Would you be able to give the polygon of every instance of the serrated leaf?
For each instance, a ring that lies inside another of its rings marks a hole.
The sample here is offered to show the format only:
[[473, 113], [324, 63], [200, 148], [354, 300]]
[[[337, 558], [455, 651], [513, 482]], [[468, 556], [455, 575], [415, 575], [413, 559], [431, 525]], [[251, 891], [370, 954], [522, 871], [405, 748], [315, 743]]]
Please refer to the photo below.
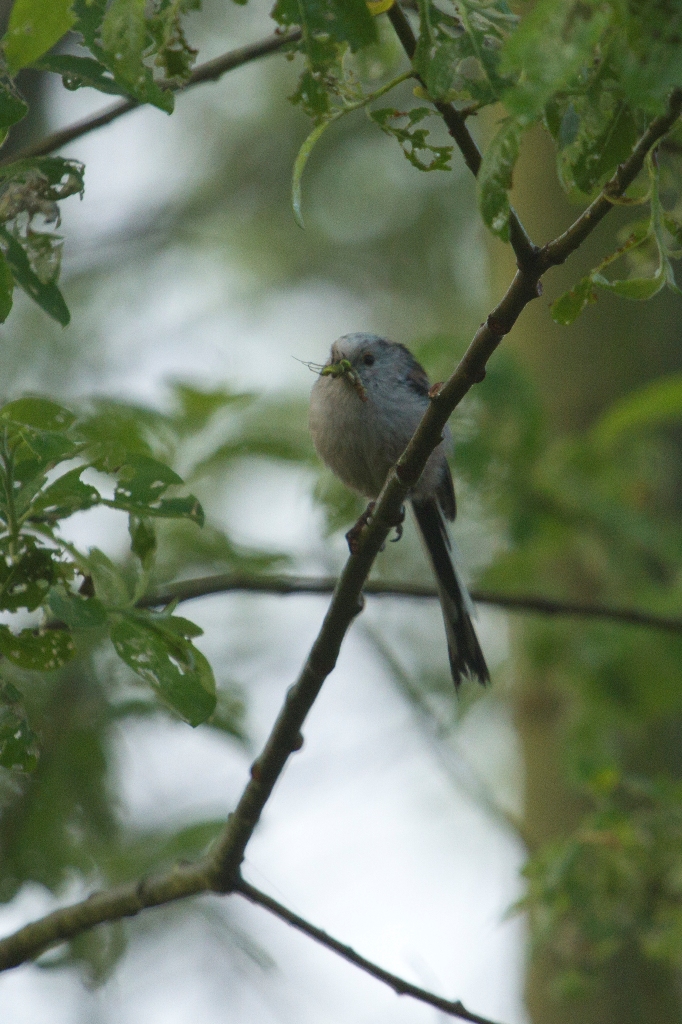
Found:
[[597, 299], [595, 288], [591, 276], [588, 275], [582, 279], [569, 291], [565, 293], [553, 302], [550, 308], [551, 315], [556, 323], [567, 326], [573, 322], [587, 304], [594, 303]]
[[9, 19], [7, 31], [2, 41], [9, 71], [12, 76], [20, 69], [27, 66], [44, 54], [67, 33], [74, 23], [75, 17], [72, 11], [72, 0], [15, 0]]
[[76, 416], [70, 411], [52, 400], [33, 396], [29, 396], [7, 403], [0, 408], [0, 419], [32, 427], [42, 431], [52, 431], [59, 432], [68, 430], [76, 420]]
[[62, 588], [52, 587], [49, 592], [45, 603], [47, 608], [55, 619], [65, 623], [70, 629], [87, 629], [103, 627], [107, 621], [107, 614], [104, 605], [96, 597], [85, 597]]
[[86, 484], [79, 479], [85, 467], [77, 467], [64, 474], [48, 487], [37, 495], [31, 504], [29, 511], [30, 520], [45, 520], [54, 521], [66, 518], [78, 511], [86, 510], [98, 504], [101, 500], [100, 494], [93, 486]]
[[60, 290], [54, 282], [43, 283], [32, 269], [28, 256], [17, 239], [8, 232], [6, 228], [0, 226], [0, 245], [4, 251], [5, 258], [17, 283], [45, 312], [64, 327], [70, 322], [70, 314]]
[[142, 621], [127, 617], [114, 624], [111, 630], [111, 639], [120, 658], [153, 688], [160, 698], [192, 726], [197, 726], [211, 715], [216, 706], [215, 685], [211, 668], [204, 656], [188, 641], [181, 636], [171, 635], [168, 626], [162, 631]]
[[513, 172], [519, 153], [521, 137], [525, 126], [513, 119], [509, 119], [501, 126], [484, 153], [478, 178], [479, 207], [485, 223], [491, 231], [505, 241], [509, 241], [509, 218], [510, 212], [509, 191], [512, 186]]
[[41, 632], [37, 630], [26, 629], [15, 635], [7, 626], [0, 625], [0, 653], [14, 664], [24, 669], [39, 671], [54, 671], [62, 667], [76, 655], [76, 648], [70, 633], [63, 630], [48, 630]]

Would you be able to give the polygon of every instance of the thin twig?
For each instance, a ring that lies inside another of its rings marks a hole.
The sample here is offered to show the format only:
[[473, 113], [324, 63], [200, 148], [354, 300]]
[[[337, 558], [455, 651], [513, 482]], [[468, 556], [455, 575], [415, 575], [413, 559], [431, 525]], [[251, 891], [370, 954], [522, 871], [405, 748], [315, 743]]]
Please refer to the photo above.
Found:
[[406, 995], [433, 1007], [450, 1016], [457, 1017], [478, 1024], [494, 1024], [490, 1020], [467, 1010], [461, 1002], [447, 1000], [417, 986], [385, 970], [354, 951], [350, 946], [343, 944], [240, 878], [235, 885], [235, 891], [253, 903], [259, 905], [290, 925], [334, 952], [360, 969], [388, 986], [399, 995]]
[[[280, 595], [333, 593], [337, 581], [335, 577], [312, 577], [288, 575], [252, 575], [241, 573], [225, 573], [185, 580], [170, 584], [158, 591], [144, 596], [138, 603], [140, 607], [155, 607], [212, 595], [237, 591]], [[664, 616], [632, 608], [622, 608], [594, 603], [555, 599], [531, 595], [510, 595], [486, 590], [472, 589], [469, 594], [475, 602], [512, 611], [534, 613], [551, 616], [568, 616], [609, 620], [620, 623], [643, 626], [673, 632], [682, 632], [682, 617]], [[439, 597], [434, 586], [370, 580], [364, 584], [363, 593], [369, 595], [413, 599], [429, 599]]]
[[[196, 85], [217, 80], [227, 72], [261, 57], [281, 50], [301, 39], [301, 31], [297, 29], [283, 34], [276, 34], [254, 43], [228, 52], [195, 68], [187, 82], [180, 85], [173, 82], [159, 84], [173, 91], [182, 92]], [[80, 137], [108, 124], [141, 105], [135, 99], [124, 99], [110, 106], [99, 113], [72, 124], [51, 134], [0, 160], [1, 167], [19, 160], [48, 155]]]

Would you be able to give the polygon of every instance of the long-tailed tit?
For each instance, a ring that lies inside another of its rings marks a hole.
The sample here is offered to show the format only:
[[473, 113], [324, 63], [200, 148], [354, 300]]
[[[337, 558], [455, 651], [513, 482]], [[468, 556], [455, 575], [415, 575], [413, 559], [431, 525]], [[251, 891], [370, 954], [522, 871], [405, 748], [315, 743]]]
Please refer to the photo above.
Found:
[[[341, 481], [351, 489], [370, 499], [377, 499], [389, 472], [408, 444], [429, 403], [429, 381], [423, 368], [403, 345], [369, 334], [358, 333], [344, 336], [333, 344], [328, 362], [312, 388], [309, 419], [311, 435], [318, 454]], [[449, 432], [432, 453], [418, 482], [408, 496], [436, 578], [446, 632], [451, 671], [456, 687], [465, 675], [485, 683], [490, 680], [488, 669], [470, 618], [471, 601], [455, 565], [445, 519], [455, 520], [456, 506], [452, 478], [445, 453]]]

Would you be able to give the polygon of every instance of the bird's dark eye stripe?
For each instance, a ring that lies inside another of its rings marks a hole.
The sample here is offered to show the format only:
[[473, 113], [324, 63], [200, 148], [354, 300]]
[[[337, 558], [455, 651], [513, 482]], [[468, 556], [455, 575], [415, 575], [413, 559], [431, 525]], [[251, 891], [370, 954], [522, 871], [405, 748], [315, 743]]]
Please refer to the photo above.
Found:
[[371, 353], [366, 353], [362, 358], [363, 363], [368, 366], [374, 365], [375, 361], [375, 356]]

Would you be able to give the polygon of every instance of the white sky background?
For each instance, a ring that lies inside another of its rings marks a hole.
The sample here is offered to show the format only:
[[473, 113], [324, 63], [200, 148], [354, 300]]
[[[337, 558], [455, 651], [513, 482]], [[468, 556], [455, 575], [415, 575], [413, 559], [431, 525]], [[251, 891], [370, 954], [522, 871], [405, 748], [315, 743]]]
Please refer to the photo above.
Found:
[[[512, 837], [455, 787], [431, 742], [397, 692], [358, 622], [305, 727], [305, 747], [290, 761], [249, 847], [243, 873], [248, 880], [384, 967], [505, 1024], [521, 1024], [523, 931], [518, 919], [502, 920], [518, 894], [522, 852]], [[257, 908], [236, 897], [199, 901], [204, 914], [162, 910], [169, 927], [150, 932], [144, 918], [130, 924], [131, 947], [111, 981], [95, 992], [87, 992], [73, 974], [23, 967], [0, 978], [2, 1019], [18, 1024], [74, 1024], [78, 1022], [244, 1024], [429, 1024], [443, 1018], [436, 1011], [395, 994]], [[73, 391], [97, 391], [154, 403], [164, 400], [164, 380], [181, 377], [200, 383], [304, 391], [311, 379], [291, 355], [322, 361], [333, 338], [356, 329], [388, 331], [355, 297], [320, 283], [247, 301], [235, 269], [232, 280], [222, 260], [200, 257], [189, 271], [167, 252], [125, 302], [126, 271], [119, 271], [100, 329], [106, 337], [105, 362], [85, 371]], [[197, 173], [186, 141], [193, 122], [249, 84], [250, 103], [258, 104], [258, 68], [249, 68], [179, 99], [174, 117], [141, 109], [75, 144], [65, 152], [86, 162], [86, 199], [65, 204], [66, 261], [84, 238], [94, 250], [97, 238], [191, 188]], [[229, 740], [163, 720], [126, 727], [115, 739], [115, 763], [123, 811], [132, 824], [184, 823], [231, 811], [247, 778], [248, 760]], [[318, 629], [326, 604], [321, 598], [231, 596], [194, 602], [187, 614], [207, 630], [201, 645], [215, 665], [229, 668], [244, 636], [261, 655], [248, 661], [249, 727], [258, 749]], [[325, 549], [305, 476], [271, 472], [247, 480], [225, 509], [227, 521], [238, 539], [307, 556], [314, 563], [339, 565], [342, 549]], [[519, 765], [512, 728], [499, 704], [487, 696], [466, 717], [460, 731], [460, 750], [506, 807], [519, 801]], [[5, 933], [53, 907], [52, 897], [36, 887], [0, 911], [0, 929]], [[91, 91], [57, 91], [51, 109], [55, 125], [69, 122], [109, 102]], [[201, 60], [269, 32], [267, 18], [244, 12], [242, 37], [212, 39]], [[444, 660], [445, 644], [437, 605], [411, 605], [410, 614]], [[477, 627], [493, 660], [503, 655], [505, 619], [485, 614]], [[81, 534], [81, 542], [115, 550], [125, 539], [125, 522], [112, 534], [106, 521]], [[229, 937], [235, 927], [253, 938], [272, 959], [271, 967], [256, 967]], [[391, 612], [369, 602], [367, 621], [390, 623]]]

